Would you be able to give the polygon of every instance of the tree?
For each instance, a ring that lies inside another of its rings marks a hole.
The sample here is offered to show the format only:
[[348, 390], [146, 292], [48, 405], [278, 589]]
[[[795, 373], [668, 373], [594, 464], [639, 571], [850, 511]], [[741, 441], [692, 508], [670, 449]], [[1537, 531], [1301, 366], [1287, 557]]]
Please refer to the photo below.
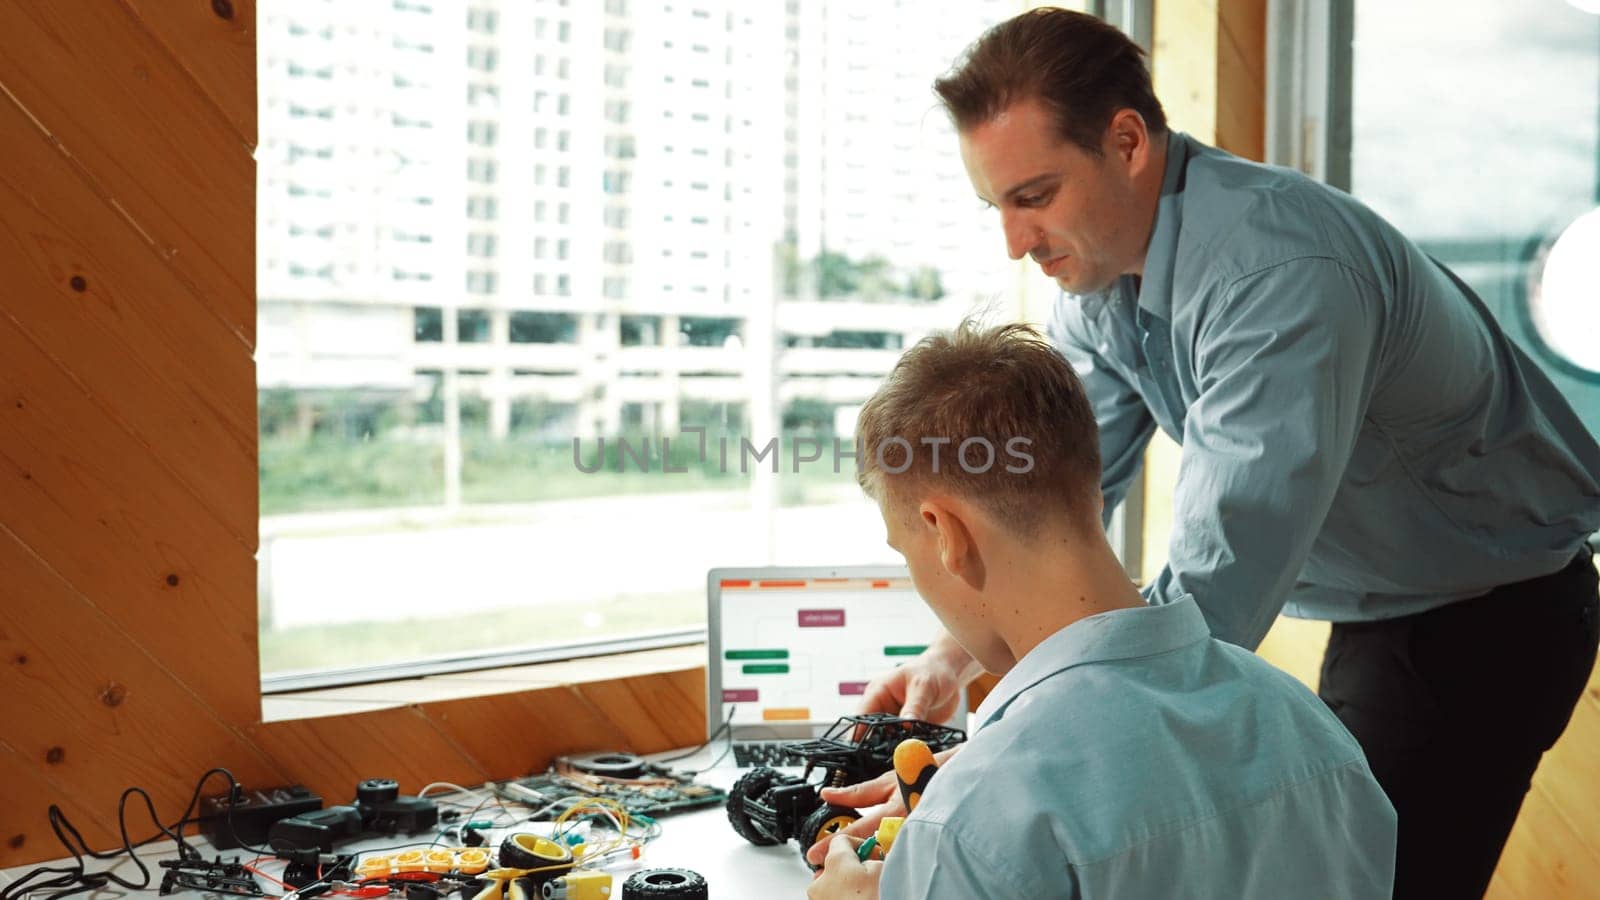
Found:
[[929, 301], [935, 301], [943, 298], [945, 293], [940, 272], [931, 266], [922, 266], [913, 271], [908, 280], [906, 291], [906, 295], [912, 298]]

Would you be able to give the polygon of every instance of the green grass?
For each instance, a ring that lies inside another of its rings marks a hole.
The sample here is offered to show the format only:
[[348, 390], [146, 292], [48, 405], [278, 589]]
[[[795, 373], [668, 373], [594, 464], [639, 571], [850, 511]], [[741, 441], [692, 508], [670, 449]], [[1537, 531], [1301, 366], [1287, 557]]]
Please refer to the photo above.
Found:
[[[301, 626], [278, 630], [264, 628], [260, 635], [261, 670], [265, 674], [339, 666], [341, 661], [362, 665], [377, 664], [471, 651], [560, 644], [702, 625], [705, 599], [703, 589], [685, 592], [621, 596], [600, 604], [526, 606], [468, 614], [441, 612], [437, 615], [387, 621]], [[595, 612], [601, 616], [598, 622], [584, 620]]]
[[[318, 435], [306, 440], [263, 436], [260, 445], [260, 509], [263, 516], [302, 512], [443, 504], [443, 450], [439, 443], [395, 438], [348, 440]], [[574, 464], [572, 445], [514, 438], [496, 442], [481, 434], [463, 436], [462, 495], [466, 504], [527, 502], [601, 496], [706, 490], [738, 490], [748, 486], [750, 475], [738, 472], [737, 445], [731, 446], [726, 474], [722, 471], [716, 442], [711, 442], [705, 463], [695, 461], [693, 445], [673, 445], [673, 468], [688, 468], [688, 472], [662, 472], [658, 443], [653, 446], [648, 471], [641, 471], [633, 458], [620, 465], [615, 442], [607, 441], [607, 463], [599, 472], [585, 473]], [[778, 477], [780, 505], [792, 506], [855, 495], [852, 463], [845, 459], [836, 475], [828, 450], [821, 461], [805, 463], [797, 474], [791, 468], [792, 451], [785, 449]], [[596, 445], [586, 441], [579, 449], [583, 465], [594, 466]]]

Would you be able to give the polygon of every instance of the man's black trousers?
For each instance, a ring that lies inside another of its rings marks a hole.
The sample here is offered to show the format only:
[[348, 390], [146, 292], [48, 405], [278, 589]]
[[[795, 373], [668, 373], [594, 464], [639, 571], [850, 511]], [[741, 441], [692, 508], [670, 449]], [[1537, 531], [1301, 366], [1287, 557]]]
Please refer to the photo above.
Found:
[[1550, 575], [1500, 587], [1487, 594], [1418, 614], [1377, 622], [1335, 623], [1321, 669], [1320, 695], [1363, 745], [1373, 772], [1395, 806], [1399, 821], [1395, 900], [1477, 898], [1483, 895], [1540, 759], [1563, 732], [1594, 666], [1600, 630], [1600, 602], [1595, 565], [1587, 548], [1563, 570]]

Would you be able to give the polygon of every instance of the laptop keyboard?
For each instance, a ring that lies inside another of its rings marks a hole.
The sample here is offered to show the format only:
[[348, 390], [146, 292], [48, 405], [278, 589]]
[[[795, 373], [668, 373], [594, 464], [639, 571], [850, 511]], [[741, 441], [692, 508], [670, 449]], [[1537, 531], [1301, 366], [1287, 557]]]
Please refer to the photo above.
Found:
[[735, 742], [733, 746], [733, 754], [736, 765], [740, 768], [747, 768], [759, 766], [804, 766], [804, 759], [786, 751], [784, 742], [769, 741], [767, 742]]

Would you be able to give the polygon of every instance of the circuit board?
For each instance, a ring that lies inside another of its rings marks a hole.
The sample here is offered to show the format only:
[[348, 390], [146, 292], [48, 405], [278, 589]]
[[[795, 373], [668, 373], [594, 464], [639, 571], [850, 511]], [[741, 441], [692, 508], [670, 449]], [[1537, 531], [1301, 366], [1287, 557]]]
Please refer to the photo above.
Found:
[[546, 810], [540, 819], [556, 817], [581, 799], [599, 797], [620, 803], [630, 814], [656, 817], [703, 807], [723, 805], [727, 797], [725, 790], [693, 781], [693, 775], [677, 773], [660, 766], [645, 764], [634, 778], [592, 774], [574, 766], [572, 760], [559, 759], [548, 771], [542, 774], [523, 777], [497, 786], [496, 791], [502, 798]]

